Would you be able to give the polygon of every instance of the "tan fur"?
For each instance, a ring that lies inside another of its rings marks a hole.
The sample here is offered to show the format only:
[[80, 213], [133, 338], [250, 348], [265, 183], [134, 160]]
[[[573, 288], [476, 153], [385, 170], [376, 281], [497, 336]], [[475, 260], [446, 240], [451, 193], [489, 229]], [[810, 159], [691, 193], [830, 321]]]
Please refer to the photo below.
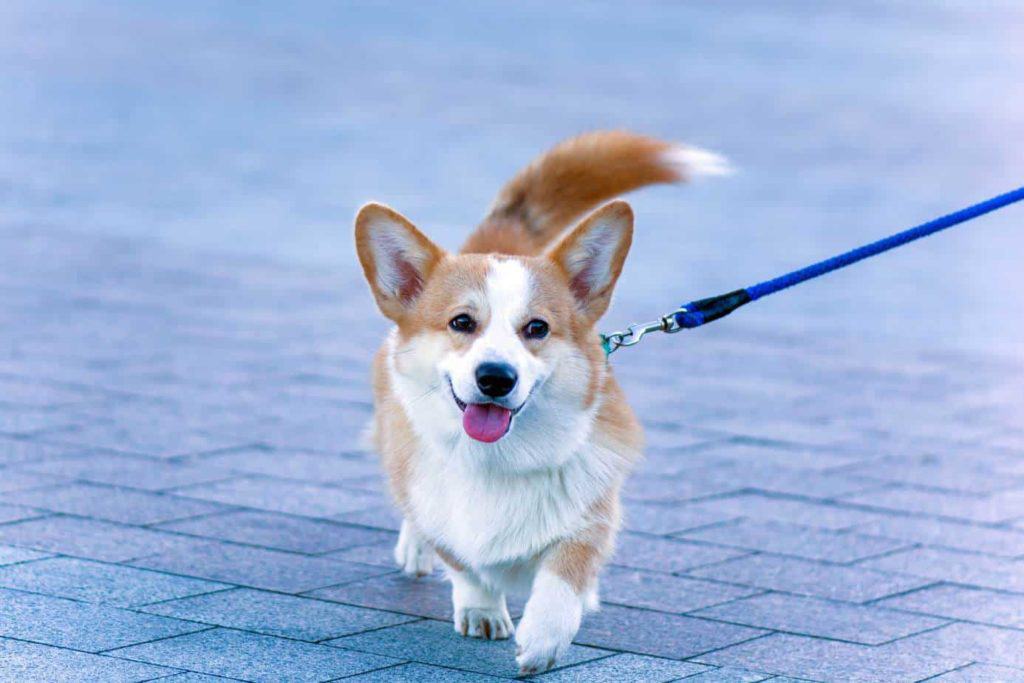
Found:
[[679, 170], [665, 163], [661, 157], [673, 146], [659, 140], [622, 131], [603, 131], [587, 133], [560, 143], [520, 172], [500, 191], [488, 217], [478, 231], [469, 237], [462, 251], [476, 253], [494, 252], [520, 254], [536, 254], [576, 218], [600, 203], [645, 185], [675, 182], [682, 179]]
[[589, 512], [590, 524], [575, 537], [560, 542], [550, 553], [545, 564], [549, 569], [567, 582], [577, 594], [581, 594], [593, 585], [601, 566], [611, 555], [614, 545], [614, 538], [620, 524], [620, 509], [617, 491], [608, 491], [594, 504]]

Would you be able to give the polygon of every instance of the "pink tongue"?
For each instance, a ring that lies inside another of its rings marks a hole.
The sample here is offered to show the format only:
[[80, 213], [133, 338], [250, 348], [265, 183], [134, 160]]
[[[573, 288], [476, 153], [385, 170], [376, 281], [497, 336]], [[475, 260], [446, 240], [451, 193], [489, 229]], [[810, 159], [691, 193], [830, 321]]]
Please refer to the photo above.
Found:
[[497, 441], [507, 432], [512, 414], [510, 410], [494, 404], [468, 404], [463, 415], [463, 426], [466, 433], [472, 438], [479, 441], [490, 443]]

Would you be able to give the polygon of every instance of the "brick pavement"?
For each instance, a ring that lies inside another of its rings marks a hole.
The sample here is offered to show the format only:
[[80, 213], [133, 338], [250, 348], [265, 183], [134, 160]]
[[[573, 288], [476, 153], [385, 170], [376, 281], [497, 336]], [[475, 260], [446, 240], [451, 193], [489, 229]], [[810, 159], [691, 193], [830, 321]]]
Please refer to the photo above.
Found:
[[[461, 639], [450, 629], [448, 588], [437, 576], [414, 582], [397, 574], [388, 554], [397, 528], [372, 455], [360, 449], [358, 435], [370, 412], [365, 368], [383, 329], [354, 270], [333, 275], [260, 260], [165, 247], [152, 241], [77, 236], [52, 230], [4, 227], [0, 234], [0, 547], [0, 681], [327, 681], [487, 681], [514, 676], [512, 644]], [[1024, 436], [1019, 425], [1024, 368], [1010, 359], [896, 347], [883, 353], [849, 336], [809, 339], [785, 330], [769, 335], [741, 315], [727, 323], [615, 357], [615, 365], [650, 434], [649, 456], [627, 492], [626, 532], [603, 584], [604, 609], [588, 618], [561, 668], [540, 678], [548, 681], [1023, 680], [1024, 666]], [[683, 358], [701, 358], [666, 384], [665, 373]]]

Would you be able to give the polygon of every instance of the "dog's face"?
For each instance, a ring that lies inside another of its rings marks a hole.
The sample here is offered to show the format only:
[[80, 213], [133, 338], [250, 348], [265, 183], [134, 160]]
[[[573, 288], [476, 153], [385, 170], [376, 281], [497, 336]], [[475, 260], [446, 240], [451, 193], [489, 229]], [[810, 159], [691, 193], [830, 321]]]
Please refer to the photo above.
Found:
[[356, 218], [357, 252], [381, 312], [398, 324], [388, 353], [397, 391], [418, 431], [428, 431], [444, 439], [468, 439], [489, 444], [501, 451], [524, 446], [538, 451], [523, 464], [544, 464], [543, 445], [564, 437], [597, 402], [604, 373], [604, 356], [593, 325], [607, 308], [632, 238], [632, 212], [625, 202], [614, 202], [593, 213], [544, 254], [532, 257], [475, 254], [451, 255], [436, 246], [401, 215], [381, 205], [365, 205]]

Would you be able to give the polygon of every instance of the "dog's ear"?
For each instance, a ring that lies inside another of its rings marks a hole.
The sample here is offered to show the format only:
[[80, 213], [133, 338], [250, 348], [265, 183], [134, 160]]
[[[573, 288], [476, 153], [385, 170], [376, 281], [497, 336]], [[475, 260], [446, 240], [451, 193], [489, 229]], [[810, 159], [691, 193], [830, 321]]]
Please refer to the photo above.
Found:
[[397, 322], [402, 318], [419, 295], [432, 270], [444, 255], [444, 251], [433, 243], [402, 215], [383, 205], [371, 203], [360, 208], [355, 220], [355, 237], [357, 253], [365, 275], [380, 309], [387, 317]]
[[548, 251], [548, 256], [566, 275], [573, 294], [584, 313], [593, 321], [599, 319], [608, 308], [613, 290], [622, 268], [631, 244], [633, 228], [633, 213], [629, 204], [623, 201], [614, 201], [592, 212]]

